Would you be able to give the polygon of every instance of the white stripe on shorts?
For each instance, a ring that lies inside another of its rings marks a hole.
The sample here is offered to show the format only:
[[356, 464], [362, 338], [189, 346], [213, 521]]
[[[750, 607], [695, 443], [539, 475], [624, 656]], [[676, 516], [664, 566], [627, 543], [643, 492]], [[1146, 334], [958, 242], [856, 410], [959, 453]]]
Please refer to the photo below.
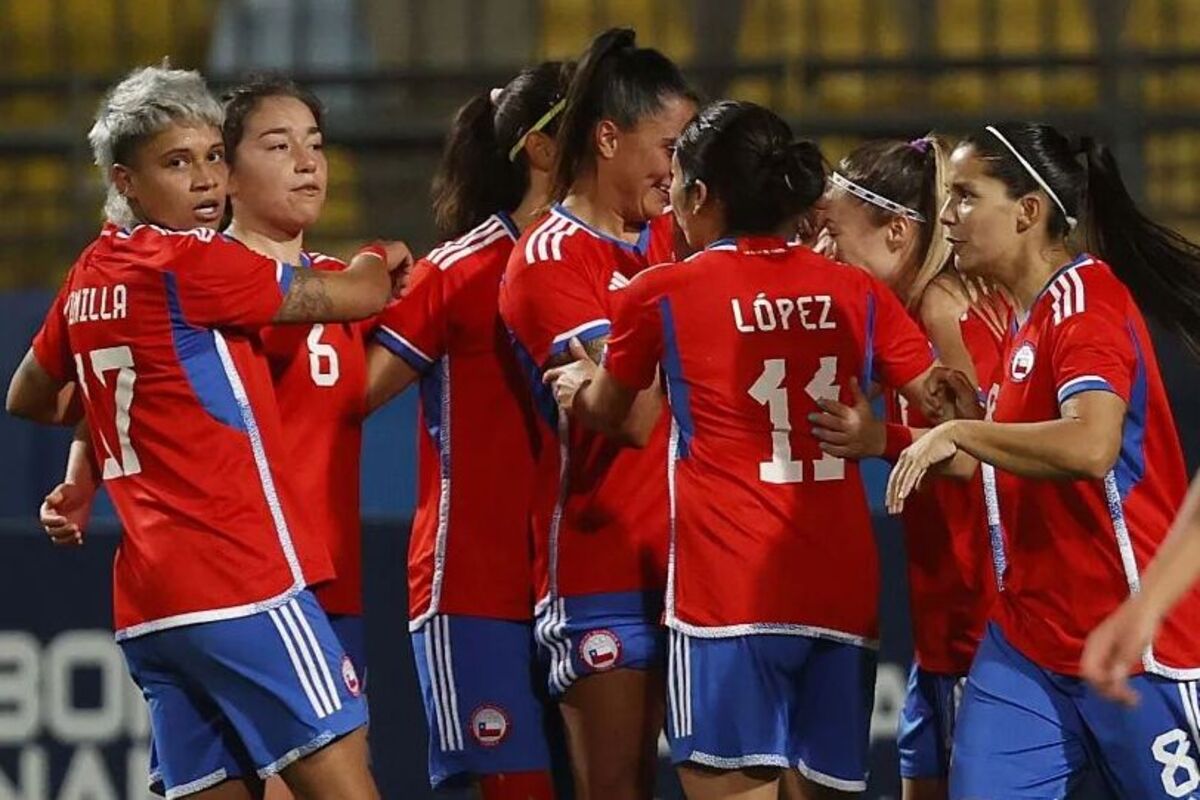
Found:
[[300, 684], [318, 719], [326, 717], [324, 710], [316, 695], [290, 638], [280, 617], [277, 609], [269, 609], [268, 613], [271, 619], [279, 633], [293, 666]]
[[342, 710], [342, 702], [328, 664], [325, 654], [300, 606], [294, 598], [289, 604], [292, 608], [312, 650], [313, 655], [319, 666], [322, 677], [327, 688], [335, 710]]
[[288, 605], [281, 606], [278, 610], [290, 633], [292, 641], [300, 655], [302, 661], [306, 667], [308, 676], [324, 710], [322, 717], [332, 714], [334, 710], [333, 704], [328, 695], [327, 687], [323, 685], [315, 659], [303, 637], [298, 624], [292, 615], [292, 610]]

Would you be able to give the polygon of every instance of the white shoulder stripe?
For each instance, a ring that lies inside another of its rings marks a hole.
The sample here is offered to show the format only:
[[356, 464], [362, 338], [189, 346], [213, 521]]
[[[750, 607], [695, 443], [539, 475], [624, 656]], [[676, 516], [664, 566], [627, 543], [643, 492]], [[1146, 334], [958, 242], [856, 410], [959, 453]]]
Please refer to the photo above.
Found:
[[1048, 288], [1052, 298], [1052, 307], [1053, 321], [1055, 325], [1061, 324], [1066, 319], [1085, 310], [1086, 306], [1084, 283], [1078, 273], [1078, 268], [1093, 262], [1089, 260], [1069, 269], [1055, 279]]
[[503, 234], [507, 232], [503, 225], [497, 217], [491, 218], [459, 238], [442, 245], [430, 252], [426, 259], [434, 264], [440, 266], [442, 261], [451, 255], [476, 244], [485, 238], [498, 231]]
[[559, 219], [554, 216], [550, 216], [533, 230], [527, 238], [524, 255], [526, 263], [531, 263], [535, 260], [534, 255], [534, 250], [537, 240], [548, 230], [559, 224]]
[[565, 238], [570, 236], [580, 229], [578, 225], [567, 219], [554, 216], [536, 230], [527, 240], [525, 250], [525, 259], [527, 263], [534, 263], [538, 261], [561, 260], [562, 256], [562, 243]]
[[434, 262], [440, 270], [445, 271], [454, 264], [466, 257], [484, 249], [495, 241], [508, 237], [508, 231], [502, 228], [491, 233], [487, 237], [480, 240], [467, 247], [462, 248], [452, 253], [445, 255], [440, 262]]

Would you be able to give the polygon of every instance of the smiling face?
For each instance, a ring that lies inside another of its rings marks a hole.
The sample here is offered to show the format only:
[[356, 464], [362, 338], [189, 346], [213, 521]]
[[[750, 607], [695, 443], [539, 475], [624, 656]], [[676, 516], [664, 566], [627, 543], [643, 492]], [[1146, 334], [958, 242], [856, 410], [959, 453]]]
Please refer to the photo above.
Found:
[[254, 230], [287, 237], [298, 236], [319, 218], [326, 197], [327, 171], [322, 135], [312, 111], [303, 101], [288, 95], [262, 98], [246, 119], [242, 137], [236, 146], [230, 177], [230, 195], [239, 225]]
[[608, 132], [601, 131], [600, 175], [602, 181], [609, 182], [622, 205], [621, 212], [627, 222], [643, 222], [662, 214], [670, 202], [672, 159], [675, 143], [683, 129], [698, 110], [692, 101], [683, 97], [673, 96], [665, 99], [657, 112], [643, 117], [627, 130], [607, 122], [601, 124], [601, 128], [608, 126]]
[[228, 173], [220, 130], [213, 125], [175, 122], [161, 131], [137, 145], [128, 163], [116, 164], [112, 169], [112, 180], [140, 220], [170, 229], [183, 230], [199, 227], [218, 228], [224, 214]]
[[946, 235], [952, 246], [956, 266], [965, 273], [997, 278], [996, 271], [1020, 246], [1019, 237], [1020, 199], [1011, 198], [1004, 183], [989, 173], [988, 164], [969, 144], [955, 149], [950, 159], [948, 172], [949, 196], [941, 211], [941, 221], [946, 227]]

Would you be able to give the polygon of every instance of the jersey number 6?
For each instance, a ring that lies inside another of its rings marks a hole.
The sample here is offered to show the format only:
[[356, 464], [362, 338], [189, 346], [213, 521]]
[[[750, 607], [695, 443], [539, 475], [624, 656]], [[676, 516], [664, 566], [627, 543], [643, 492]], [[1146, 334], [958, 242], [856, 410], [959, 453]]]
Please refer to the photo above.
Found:
[[[788, 400], [788, 391], [784, 384], [787, 365], [785, 359], [768, 359], [763, 361], [763, 371], [747, 392], [758, 402], [768, 407], [772, 429], [772, 460], [759, 463], [759, 477], [764, 483], [779, 484], [797, 483], [804, 481], [804, 463], [793, 459], [790, 435], [792, 430]], [[805, 387], [806, 393], [815, 401], [821, 399], [837, 399], [840, 389], [835, 383], [837, 375], [837, 356], [821, 357], [817, 371]], [[824, 453], [822, 458], [813, 462], [813, 481], [840, 480], [844, 478], [844, 460]]]
[[319, 323], [313, 325], [307, 337], [311, 377], [315, 385], [321, 387], [329, 387], [336, 384], [340, 376], [340, 366], [337, 351], [335, 347], [319, 340], [326, 327]]

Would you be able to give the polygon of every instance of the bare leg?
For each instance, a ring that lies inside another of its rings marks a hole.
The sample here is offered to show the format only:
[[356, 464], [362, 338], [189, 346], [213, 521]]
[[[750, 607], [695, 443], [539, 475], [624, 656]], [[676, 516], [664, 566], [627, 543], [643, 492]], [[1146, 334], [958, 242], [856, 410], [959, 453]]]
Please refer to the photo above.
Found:
[[783, 775], [779, 797], [783, 800], [846, 800], [851, 798], [860, 797], [859, 793], [839, 791], [816, 783], [806, 778], [795, 770], [786, 770]]
[[936, 778], [902, 779], [902, 800], [948, 800], [948, 777]]
[[720, 770], [688, 763], [679, 766], [677, 770], [683, 789], [688, 800], [775, 800], [779, 796], [781, 769], [768, 767], [733, 770]]
[[299, 800], [378, 800], [379, 795], [370, 771], [368, 761], [367, 730], [364, 726], [286, 767], [281, 774], [284, 781]]

